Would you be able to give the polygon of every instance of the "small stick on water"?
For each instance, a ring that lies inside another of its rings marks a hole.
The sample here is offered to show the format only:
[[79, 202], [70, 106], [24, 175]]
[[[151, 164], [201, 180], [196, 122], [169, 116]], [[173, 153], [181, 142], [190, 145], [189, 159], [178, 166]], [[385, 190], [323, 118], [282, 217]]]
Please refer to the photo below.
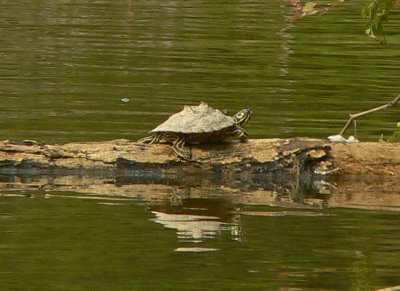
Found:
[[361, 112], [354, 114], [349, 114], [350, 118], [349, 119], [343, 128], [340, 132], [339, 135], [343, 135], [343, 134], [347, 129], [350, 125], [353, 120], [355, 121], [356, 118], [369, 114], [374, 112], [392, 107], [400, 100], [400, 93], [395, 99], [388, 103], [384, 105], [377, 107]]
[[357, 138], [357, 123], [355, 119], [354, 122], [354, 137]]

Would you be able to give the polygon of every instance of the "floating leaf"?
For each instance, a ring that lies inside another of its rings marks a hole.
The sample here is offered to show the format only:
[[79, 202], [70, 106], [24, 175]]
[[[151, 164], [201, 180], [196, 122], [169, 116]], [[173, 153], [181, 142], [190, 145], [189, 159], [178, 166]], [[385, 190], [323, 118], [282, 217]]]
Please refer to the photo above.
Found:
[[318, 14], [320, 15], [327, 12], [328, 11], [334, 7], [342, 4], [346, 1], [349, 1], [347, 0], [334, 0], [331, 4], [323, 5], [319, 2], [314, 1], [310, 1], [303, 3], [299, 0], [284, 0], [285, 2], [290, 3], [294, 6], [295, 6], [296, 13], [292, 18], [290, 21], [290, 24], [294, 23], [297, 19], [307, 16], [312, 15]]
[[[368, 27], [364, 32], [370, 37], [376, 39], [382, 44], [386, 44], [386, 41], [384, 31], [384, 22], [388, 21], [387, 15], [396, 4], [400, 3], [400, 0], [373, 0], [363, 8], [361, 12], [362, 17], [368, 20]], [[323, 14], [335, 7], [351, 0], [332, 0], [331, 4], [322, 4], [316, 1], [301, 2], [301, 0], [282, 0], [291, 4], [295, 7], [296, 14], [290, 19], [290, 24], [293, 24], [296, 20], [306, 16], [318, 14], [319, 15]]]
[[304, 6], [302, 8], [302, 12], [307, 13], [308, 13], [312, 12], [316, 10], [318, 11], [318, 10], [313, 8], [317, 5], [319, 4], [316, 2], [306, 2]]

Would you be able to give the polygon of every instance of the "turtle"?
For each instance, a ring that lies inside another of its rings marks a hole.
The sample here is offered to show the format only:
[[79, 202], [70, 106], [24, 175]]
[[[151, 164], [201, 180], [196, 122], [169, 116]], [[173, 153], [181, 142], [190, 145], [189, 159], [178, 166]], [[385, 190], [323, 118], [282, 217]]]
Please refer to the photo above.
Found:
[[185, 105], [181, 111], [170, 116], [167, 120], [150, 131], [151, 135], [140, 139], [139, 142], [151, 144], [162, 143], [171, 143], [174, 151], [176, 155], [184, 160], [191, 160], [191, 149], [185, 144], [215, 142], [230, 139], [237, 137], [241, 141], [247, 141], [247, 134], [242, 127], [247, 124], [252, 114], [251, 109], [244, 109], [240, 111], [233, 116], [230, 116], [218, 109], [213, 108], [202, 100], [198, 106], [193, 106]]

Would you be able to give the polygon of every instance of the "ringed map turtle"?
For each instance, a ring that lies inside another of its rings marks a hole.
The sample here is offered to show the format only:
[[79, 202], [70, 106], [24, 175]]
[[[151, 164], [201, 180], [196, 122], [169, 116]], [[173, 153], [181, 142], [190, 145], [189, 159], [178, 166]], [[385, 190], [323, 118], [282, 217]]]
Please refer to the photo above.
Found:
[[206, 103], [202, 101], [198, 106], [191, 106], [185, 105], [183, 110], [170, 116], [167, 120], [149, 132], [153, 135], [138, 140], [140, 142], [152, 144], [161, 143], [171, 143], [173, 149], [177, 156], [185, 160], [191, 160], [191, 150], [185, 144], [196, 143], [201, 143], [214, 142], [222, 140], [231, 139], [236, 137], [243, 141], [247, 140], [247, 134], [242, 127], [247, 124], [253, 112], [249, 109], [244, 109], [240, 111], [233, 116], [228, 116], [221, 111], [210, 106]]

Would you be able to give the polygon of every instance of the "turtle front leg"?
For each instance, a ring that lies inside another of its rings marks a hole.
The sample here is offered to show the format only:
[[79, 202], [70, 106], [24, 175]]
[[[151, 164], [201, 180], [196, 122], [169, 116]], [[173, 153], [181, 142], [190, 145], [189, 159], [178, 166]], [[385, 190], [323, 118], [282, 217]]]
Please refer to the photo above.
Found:
[[154, 134], [154, 135], [142, 138], [137, 141], [141, 143], [145, 143], [152, 144], [159, 143], [161, 136], [161, 134]]
[[191, 151], [189, 147], [185, 146], [186, 140], [184, 136], [180, 135], [176, 135], [176, 139], [173, 142], [172, 147], [177, 156], [185, 160], [186, 160], [190, 161], [191, 157]]
[[245, 142], [247, 140], [247, 136], [248, 136], [246, 132], [242, 127], [238, 126], [236, 126], [232, 133], [234, 135], [238, 136], [238, 137], [241, 142]]

